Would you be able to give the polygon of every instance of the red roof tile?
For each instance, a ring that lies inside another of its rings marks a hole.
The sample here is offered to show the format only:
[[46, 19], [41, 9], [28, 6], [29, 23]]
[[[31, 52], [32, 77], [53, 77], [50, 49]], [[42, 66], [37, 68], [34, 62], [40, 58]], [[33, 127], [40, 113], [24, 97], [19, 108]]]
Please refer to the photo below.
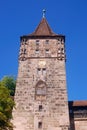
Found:
[[69, 101], [69, 105], [70, 104], [69, 106], [73, 106], [73, 107], [78, 106], [87, 106], [87, 100], [81, 100], [77, 101]]
[[83, 100], [84, 101], [75, 101], [73, 102], [73, 106], [87, 106], [87, 101]]
[[46, 18], [42, 18], [41, 22], [40, 22], [35, 31], [31, 34], [28, 36], [55, 36], [58, 35], [54, 33], [51, 29], [48, 23], [47, 22]]

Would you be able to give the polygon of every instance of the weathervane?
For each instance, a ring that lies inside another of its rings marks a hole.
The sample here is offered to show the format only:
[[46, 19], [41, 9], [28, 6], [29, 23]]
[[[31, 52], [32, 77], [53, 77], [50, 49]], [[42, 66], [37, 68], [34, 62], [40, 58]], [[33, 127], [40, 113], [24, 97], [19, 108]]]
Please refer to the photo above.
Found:
[[45, 17], [46, 11], [47, 10], [43, 9], [43, 19]]

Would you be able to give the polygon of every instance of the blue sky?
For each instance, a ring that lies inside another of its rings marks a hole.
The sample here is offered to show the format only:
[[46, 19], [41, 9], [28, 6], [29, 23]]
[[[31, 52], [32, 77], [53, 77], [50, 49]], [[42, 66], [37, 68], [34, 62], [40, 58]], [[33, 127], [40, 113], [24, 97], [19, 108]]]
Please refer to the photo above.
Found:
[[20, 44], [20, 36], [33, 32], [36, 27], [39, 23], [42, 18], [42, 11], [44, 7], [46, 10], [46, 18], [53, 31], [59, 34], [64, 34], [66, 37], [66, 51], [67, 59], [66, 66], [67, 80], [68, 94], [69, 100], [87, 100], [87, 0], [14, 0], [16, 1], [8, 0], [4, 0], [0, 2], [0, 79], [1, 79], [6, 75], [12, 75], [17, 76], [18, 66], [18, 55]]

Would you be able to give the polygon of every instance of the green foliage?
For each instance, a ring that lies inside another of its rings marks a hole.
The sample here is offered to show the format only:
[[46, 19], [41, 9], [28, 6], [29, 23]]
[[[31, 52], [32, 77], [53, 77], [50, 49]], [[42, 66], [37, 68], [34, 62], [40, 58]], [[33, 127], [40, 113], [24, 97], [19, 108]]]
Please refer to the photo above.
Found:
[[13, 100], [10, 95], [10, 92], [6, 86], [2, 85], [2, 82], [0, 82], [0, 130], [13, 130], [13, 126], [11, 122], [10, 121], [12, 118], [12, 110], [15, 104]]
[[14, 96], [15, 93], [16, 81], [14, 78], [15, 77], [9, 76], [5, 76], [1, 81], [1, 85], [4, 86], [10, 90], [10, 95], [13, 96]]

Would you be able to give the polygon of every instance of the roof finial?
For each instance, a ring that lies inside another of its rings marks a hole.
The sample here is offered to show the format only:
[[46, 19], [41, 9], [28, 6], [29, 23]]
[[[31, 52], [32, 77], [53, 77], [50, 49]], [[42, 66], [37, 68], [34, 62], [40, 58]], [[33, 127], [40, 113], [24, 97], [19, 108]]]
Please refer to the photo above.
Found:
[[43, 9], [43, 18], [45, 18], [46, 11], [47, 10]]

